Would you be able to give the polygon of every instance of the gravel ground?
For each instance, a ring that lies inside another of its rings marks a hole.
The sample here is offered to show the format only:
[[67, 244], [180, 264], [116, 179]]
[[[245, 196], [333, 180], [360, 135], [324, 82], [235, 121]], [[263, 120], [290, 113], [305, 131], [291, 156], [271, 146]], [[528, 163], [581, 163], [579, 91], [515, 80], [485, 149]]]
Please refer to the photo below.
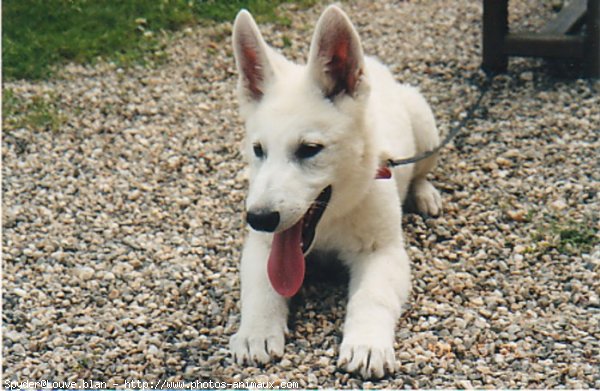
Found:
[[[243, 208], [246, 180], [238, 147], [243, 134], [233, 93], [236, 78], [230, 44], [231, 23], [221, 25], [188, 29], [170, 38], [165, 62], [151, 68], [119, 69], [111, 64], [65, 67], [50, 81], [5, 83], [18, 97], [54, 101], [64, 120], [58, 130], [4, 129], [2, 145], [3, 203], [3, 371], [5, 380], [96, 380], [120, 387], [127, 381], [295, 381], [302, 388], [488, 388], [600, 388], [600, 316], [599, 175], [600, 84], [576, 78], [576, 69], [532, 59], [511, 59], [510, 72], [496, 78], [478, 119], [445, 151], [431, 179], [443, 191], [444, 215], [434, 219], [406, 213], [403, 220], [413, 267], [414, 293], [397, 328], [396, 348], [400, 369], [396, 376], [372, 383], [336, 370], [335, 365], [346, 301], [344, 284], [317, 278], [294, 299], [284, 360], [257, 369], [235, 366], [227, 352], [228, 338], [238, 327], [239, 278], [237, 270], [244, 233]], [[373, 2], [360, 0], [342, 4], [362, 35], [366, 52], [383, 58], [399, 80], [419, 86], [432, 105], [442, 131], [478, 96], [471, 82], [480, 79], [481, 2], [468, 0]], [[287, 9], [292, 26], [261, 25], [265, 38], [291, 58], [304, 60], [315, 23], [323, 5], [307, 10]], [[511, 1], [512, 28], [536, 28], [552, 13], [550, 8], [538, 10], [539, 1]]]

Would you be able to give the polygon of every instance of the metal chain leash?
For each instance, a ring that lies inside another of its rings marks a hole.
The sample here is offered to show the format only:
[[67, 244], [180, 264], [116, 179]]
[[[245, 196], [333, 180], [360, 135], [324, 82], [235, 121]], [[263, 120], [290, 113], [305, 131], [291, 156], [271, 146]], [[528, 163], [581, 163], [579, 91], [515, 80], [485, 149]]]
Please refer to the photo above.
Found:
[[460, 120], [458, 124], [452, 127], [439, 145], [432, 149], [408, 158], [398, 159], [389, 159], [385, 162], [387, 167], [393, 167], [415, 163], [430, 157], [438, 152], [444, 147], [464, 128], [465, 128], [468, 122], [475, 118], [475, 113], [481, 106], [481, 102], [486, 95], [490, 88], [494, 75], [490, 73], [491, 74], [486, 74], [484, 81], [478, 85], [479, 95], [473, 104], [468, 108], [465, 116]]

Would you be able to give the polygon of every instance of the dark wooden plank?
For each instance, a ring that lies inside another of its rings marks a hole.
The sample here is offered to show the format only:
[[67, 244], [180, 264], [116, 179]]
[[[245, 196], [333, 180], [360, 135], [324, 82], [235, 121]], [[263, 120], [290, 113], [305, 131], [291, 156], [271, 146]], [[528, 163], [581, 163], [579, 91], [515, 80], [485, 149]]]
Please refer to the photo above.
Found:
[[557, 34], [561, 35], [570, 33], [576, 30], [583, 22], [583, 21], [587, 6], [587, 0], [571, 0], [556, 16], [556, 17], [546, 24], [539, 32], [542, 34]]
[[483, 60], [482, 67], [485, 71], [494, 72], [505, 72], [508, 64], [508, 57], [503, 51], [504, 41], [508, 31], [508, 0], [484, 0], [483, 7], [483, 32], [482, 36], [483, 44]]
[[537, 33], [520, 33], [516, 34], [508, 34], [505, 41], [504, 52], [509, 55], [532, 57], [565, 58], [582, 59], [584, 55], [584, 37], [580, 36], [558, 35], [544, 35]]
[[588, 0], [588, 9], [586, 15], [586, 30], [585, 45], [584, 52], [585, 50], [586, 74], [590, 77], [600, 78], [600, 0]]

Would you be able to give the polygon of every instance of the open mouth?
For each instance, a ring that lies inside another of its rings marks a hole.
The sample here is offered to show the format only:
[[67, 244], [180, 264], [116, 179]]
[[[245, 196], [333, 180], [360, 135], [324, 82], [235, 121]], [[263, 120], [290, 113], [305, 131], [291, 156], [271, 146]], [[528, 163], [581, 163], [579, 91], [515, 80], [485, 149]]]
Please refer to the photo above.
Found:
[[309, 251], [314, 241], [317, 225], [321, 218], [331, 197], [332, 190], [331, 186], [327, 186], [320, 194], [302, 218], [302, 237], [301, 246], [303, 254], [306, 255]]
[[303, 282], [305, 270], [305, 256], [310, 250], [315, 238], [316, 228], [327, 206], [332, 194], [332, 188], [330, 184], [321, 192], [301, 219], [291, 227], [283, 231], [274, 234], [267, 266], [267, 271], [271, 284], [277, 293], [285, 297], [291, 297], [297, 293]]

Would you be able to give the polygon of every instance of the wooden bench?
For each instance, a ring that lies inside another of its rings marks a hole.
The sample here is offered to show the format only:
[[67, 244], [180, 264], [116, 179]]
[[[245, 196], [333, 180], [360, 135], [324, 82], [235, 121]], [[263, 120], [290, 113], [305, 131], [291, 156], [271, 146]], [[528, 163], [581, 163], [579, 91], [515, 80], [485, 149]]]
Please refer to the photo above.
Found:
[[[485, 71], [496, 72], [506, 72], [509, 56], [525, 56], [569, 59], [582, 62], [587, 76], [592, 77], [600, 77], [600, 0], [571, 0], [554, 19], [549, 22], [537, 33], [510, 33], [508, 23], [508, 0], [484, 0], [483, 7], [483, 60], [482, 67]], [[585, 24], [585, 34], [573, 35], [583, 24]]]

